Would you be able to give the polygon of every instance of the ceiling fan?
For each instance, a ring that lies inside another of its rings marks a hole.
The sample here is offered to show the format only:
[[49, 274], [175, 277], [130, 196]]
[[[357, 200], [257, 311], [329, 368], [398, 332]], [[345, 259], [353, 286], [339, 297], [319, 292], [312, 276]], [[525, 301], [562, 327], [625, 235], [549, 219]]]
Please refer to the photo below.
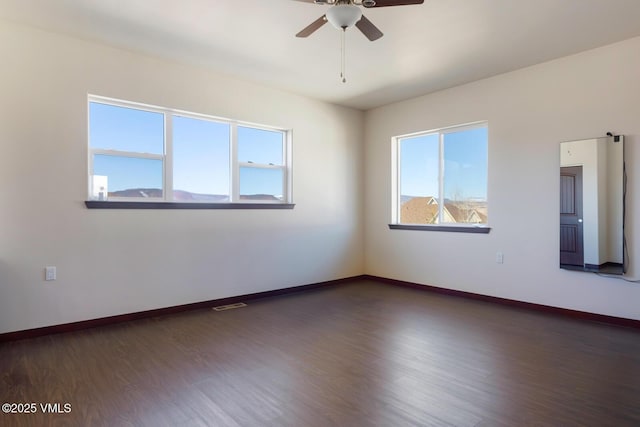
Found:
[[309, 36], [321, 27], [327, 22], [329, 22], [338, 29], [345, 30], [355, 25], [370, 41], [374, 41], [382, 37], [383, 33], [368, 19], [364, 16], [358, 6], [362, 6], [365, 8], [373, 8], [394, 6], [423, 4], [425, 0], [296, 0], [302, 2], [319, 4], [331, 6], [325, 14], [296, 34], [296, 37], [304, 38]]

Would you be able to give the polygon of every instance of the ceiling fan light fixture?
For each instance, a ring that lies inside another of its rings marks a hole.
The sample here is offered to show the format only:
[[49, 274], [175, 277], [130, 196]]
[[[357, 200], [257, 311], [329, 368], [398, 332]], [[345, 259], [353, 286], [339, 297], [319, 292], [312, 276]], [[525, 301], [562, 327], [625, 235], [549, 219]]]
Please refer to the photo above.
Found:
[[349, 4], [338, 4], [331, 7], [326, 13], [327, 20], [335, 27], [339, 29], [345, 29], [353, 26], [362, 18], [362, 11], [356, 6]]

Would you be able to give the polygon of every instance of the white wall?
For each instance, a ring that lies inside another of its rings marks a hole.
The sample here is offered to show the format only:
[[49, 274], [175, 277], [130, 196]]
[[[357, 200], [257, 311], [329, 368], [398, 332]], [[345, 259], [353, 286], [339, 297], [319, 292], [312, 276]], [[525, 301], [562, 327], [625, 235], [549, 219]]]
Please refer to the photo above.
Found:
[[[0, 333], [325, 281], [363, 273], [362, 168], [363, 113], [173, 63], [0, 21], [0, 254]], [[84, 207], [87, 184], [87, 93], [293, 129], [294, 210], [89, 210]], [[45, 283], [43, 270], [46, 265], [58, 266], [58, 281]]]
[[[640, 228], [636, 220], [640, 215], [640, 200], [637, 196], [640, 179], [637, 166], [640, 162], [640, 93], [637, 89], [640, 72], [640, 37], [620, 43], [425, 96], [371, 110], [365, 116], [365, 269], [368, 274], [547, 305], [640, 320], [640, 284], [578, 272], [559, 270], [559, 142], [602, 136], [608, 131], [624, 135], [628, 177], [627, 208], [627, 234], [632, 276], [640, 274]], [[492, 228], [489, 235], [389, 230], [391, 194], [391, 136], [470, 122], [489, 120], [489, 224]], [[495, 264], [495, 251], [504, 251], [504, 264]]]

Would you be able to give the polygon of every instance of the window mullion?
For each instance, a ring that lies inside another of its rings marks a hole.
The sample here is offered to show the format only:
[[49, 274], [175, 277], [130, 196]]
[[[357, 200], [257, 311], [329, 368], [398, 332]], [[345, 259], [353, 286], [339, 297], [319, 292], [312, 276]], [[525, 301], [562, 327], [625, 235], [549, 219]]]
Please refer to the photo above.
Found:
[[441, 131], [439, 134], [439, 164], [438, 187], [438, 223], [441, 224], [445, 222], [444, 219], [444, 170], [445, 166], [444, 157], [444, 135]]
[[274, 169], [284, 170], [284, 165], [266, 164], [262, 163], [248, 162], [238, 162], [239, 167], [248, 168]]
[[163, 165], [164, 167], [164, 197], [165, 201], [173, 201], [173, 118], [172, 114], [166, 112], [164, 113], [165, 119], [165, 152]]
[[285, 176], [286, 174], [284, 192], [286, 196], [286, 202], [291, 203], [293, 202], [293, 180], [292, 161], [293, 157], [292, 146], [292, 130], [285, 133], [284, 150], [285, 150], [283, 159], [285, 163]]
[[119, 150], [97, 149], [91, 148], [90, 152], [92, 156], [98, 155], [102, 155], [122, 157], [127, 157], [148, 159], [155, 160], [163, 160], [164, 156], [159, 154], [143, 153], [124, 151]]
[[392, 213], [392, 221], [399, 223], [401, 218], [402, 196], [401, 192], [402, 184], [401, 176], [402, 166], [402, 158], [400, 154], [401, 150], [401, 140], [397, 138], [393, 140], [392, 162], [397, 162], [397, 168], [394, 175], [395, 181], [392, 186], [395, 190], [395, 206]]
[[93, 189], [94, 184], [93, 183], [95, 173], [94, 172], [94, 160], [95, 154], [94, 150], [90, 149], [89, 150], [88, 169], [89, 173], [88, 180], [88, 186], [87, 191], [88, 189], [89, 198], [95, 197]]
[[231, 202], [238, 202], [240, 197], [239, 192], [239, 171], [240, 167], [238, 157], [238, 127], [236, 122], [231, 123], [230, 132], [230, 187], [230, 192]]

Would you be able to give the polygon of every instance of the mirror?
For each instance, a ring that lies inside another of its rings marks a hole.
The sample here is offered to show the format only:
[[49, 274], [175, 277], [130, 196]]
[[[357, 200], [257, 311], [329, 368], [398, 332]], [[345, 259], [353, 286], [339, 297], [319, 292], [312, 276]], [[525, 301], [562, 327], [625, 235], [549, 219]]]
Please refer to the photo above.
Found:
[[625, 274], [624, 211], [624, 136], [611, 136], [596, 139], [562, 142], [560, 148], [560, 268], [607, 274]]

